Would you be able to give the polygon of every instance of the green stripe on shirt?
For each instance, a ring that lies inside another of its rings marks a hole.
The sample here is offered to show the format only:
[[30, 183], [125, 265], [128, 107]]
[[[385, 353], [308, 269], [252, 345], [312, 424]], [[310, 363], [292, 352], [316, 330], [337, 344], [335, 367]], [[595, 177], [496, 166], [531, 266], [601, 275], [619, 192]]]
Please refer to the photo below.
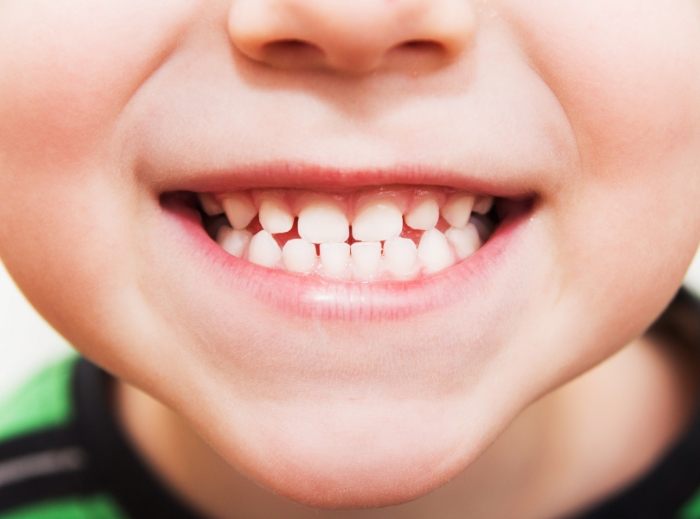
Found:
[[109, 497], [97, 495], [92, 497], [80, 498], [76, 497], [70, 498], [63, 498], [59, 500], [25, 506], [4, 514], [0, 513], [0, 519], [124, 519], [128, 517], [122, 513], [119, 508]]
[[678, 515], [676, 519], [700, 519], [700, 490], [693, 497], [681, 510]]
[[69, 421], [72, 415], [71, 400], [71, 386], [70, 381], [73, 366], [77, 359], [75, 354], [59, 362], [50, 365], [42, 369], [0, 403], [0, 441], [4, 441], [16, 436], [42, 429], [61, 425]]

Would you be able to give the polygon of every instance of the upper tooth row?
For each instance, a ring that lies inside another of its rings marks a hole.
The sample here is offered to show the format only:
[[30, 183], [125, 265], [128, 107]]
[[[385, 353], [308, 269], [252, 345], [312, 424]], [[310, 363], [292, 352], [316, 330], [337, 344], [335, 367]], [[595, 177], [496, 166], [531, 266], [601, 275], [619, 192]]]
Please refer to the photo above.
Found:
[[435, 228], [441, 215], [452, 228], [463, 228], [467, 226], [472, 211], [482, 214], [488, 213], [493, 204], [493, 197], [485, 196], [478, 197], [464, 192], [448, 194], [426, 190], [410, 193], [403, 191], [384, 191], [364, 194], [357, 197], [351, 202], [340, 196], [316, 193], [288, 193], [276, 191], [246, 192], [236, 192], [215, 197], [211, 195], [201, 195], [202, 206], [209, 215], [225, 213], [232, 227], [238, 230], [245, 229], [257, 215], [263, 229], [272, 234], [286, 233], [292, 229], [295, 220], [298, 216], [298, 233], [301, 238], [313, 244], [347, 242], [351, 233], [355, 240], [373, 242], [390, 240], [400, 235], [404, 224], [413, 229], [426, 231]]

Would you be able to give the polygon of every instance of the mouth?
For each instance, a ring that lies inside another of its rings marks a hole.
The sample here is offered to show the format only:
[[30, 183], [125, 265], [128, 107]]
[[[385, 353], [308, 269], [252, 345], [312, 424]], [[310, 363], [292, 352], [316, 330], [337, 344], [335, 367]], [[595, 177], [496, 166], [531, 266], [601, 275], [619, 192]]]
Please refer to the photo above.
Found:
[[352, 175], [353, 182], [303, 183], [303, 176], [296, 176], [287, 184], [283, 175], [261, 179], [257, 186], [252, 175], [247, 185], [240, 175], [236, 183], [206, 181], [187, 189], [167, 190], [160, 195], [161, 205], [167, 213], [175, 216], [188, 232], [231, 276], [236, 288], [253, 289], [258, 298], [297, 315], [332, 318], [383, 318], [413, 315], [451, 302], [469, 280], [493, 268], [504, 250], [533, 209], [535, 196], [526, 194], [503, 195], [460, 185], [415, 182], [379, 184], [376, 176], [366, 185], [359, 184], [363, 175]]

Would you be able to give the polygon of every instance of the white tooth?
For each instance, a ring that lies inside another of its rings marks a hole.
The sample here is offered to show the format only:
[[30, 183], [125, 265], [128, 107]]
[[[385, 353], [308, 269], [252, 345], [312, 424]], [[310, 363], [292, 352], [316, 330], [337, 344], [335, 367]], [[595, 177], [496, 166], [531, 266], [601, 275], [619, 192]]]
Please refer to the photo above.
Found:
[[212, 216], [216, 216], [224, 213], [224, 209], [217, 199], [211, 194], [207, 193], [202, 193], [198, 195], [202, 208], [207, 215]]
[[469, 220], [475, 200], [475, 196], [462, 193], [458, 193], [449, 197], [447, 201], [442, 208], [442, 216], [451, 226], [460, 228], [465, 227]]
[[438, 221], [440, 214], [440, 208], [437, 196], [428, 195], [420, 196], [415, 199], [412, 207], [406, 215], [405, 218], [406, 225], [414, 229], [421, 230], [429, 230], [435, 227]]
[[384, 264], [386, 269], [396, 278], [409, 278], [414, 276], [417, 272], [418, 263], [417, 262], [417, 249], [416, 245], [411, 239], [403, 238], [395, 238], [384, 243]]
[[247, 227], [256, 215], [257, 211], [251, 197], [246, 193], [233, 193], [225, 195], [222, 201], [222, 204], [228, 219], [231, 225], [234, 229], [243, 229]]
[[242, 258], [251, 240], [252, 236], [250, 232], [243, 230], [235, 230], [228, 226], [222, 226], [217, 233], [217, 242], [225, 251], [234, 256]]
[[280, 262], [282, 251], [274, 238], [268, 231], [262, 230], [252, 237], [248, 250], [247, 259], [252, 263], [267, 267], [276, 267]]
[[490, 196], [481, 196], [476, 199], [472, 211], [478, 214], [486, 215], [490, 211], [493, 206], [494, 202], [494, 197]]
[[478, 250], [482, 244], [478, 231], [475, 225], [471, 223], [463, 228], [450, 228], [444, 233], [447, 239], [454, 249], [459, 260], [462, 260], [469, 256]]
[[316, 249], [314, 245], [307, 241], [302, 239], [292, 239], [286, 242], [282, 250], [282, 258], [285, 266], [289, 271], [301, 273], [309, 273], [313, 271], [317, 262]]
[[381, 262], [381, 243], [377, 242], [356, 242], [351, 245], [351, 251], [354, 279], [365, 281], [376, 278], [380, 274]]
[[436, 229], [432, 229], [423, 233], [418, 246], [418, 257], [425, 269], [426, 273], [433, 273], [444, 269], [454, 264], [454, 257], [449, 244], [444, 234]]
[[259, 217], [262, 228], [273, 234], [286, 233], [292, 229], [294, 218], [288, 205], [281, 197], [273, 196], [268, 197], [262, 197], [260, 202]]
[[364, 198], [358, 204], [352, 224], [352, 234], [355, 239], [361, 241], [385, 241], [399, 236], [403, 229], [403, 212], [399, 203], [390, 196], [377, 195]]
[[334, 199], [323, 197], [310, 198], [299, 210], [298, 230], [299, 236], [309, 242], [317, 244], [324, 243], [338, 243], [345, 242], [349, 236], [349, 225], [347, 217], [342, 207]]
[[323, 272], [327, 276], [344, 279], [349, 278], [350, 245], [346, 243], [322, 243], [320, 246], [320, 253]]

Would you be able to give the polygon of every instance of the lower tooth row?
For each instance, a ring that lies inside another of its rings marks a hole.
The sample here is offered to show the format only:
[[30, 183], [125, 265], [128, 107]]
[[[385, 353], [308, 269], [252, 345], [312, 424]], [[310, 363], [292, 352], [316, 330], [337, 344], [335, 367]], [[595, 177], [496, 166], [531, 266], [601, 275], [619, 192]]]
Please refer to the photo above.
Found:
[[412, 279], [422, 273], [429, 274], [443, 270], [469, 256], [481, 247], [482, 241], [475, 225], [471, 223], [461, 228], [450, 228], [444, 233], [434, 228], [422, 233], [418, 245], [411, 239], [399, 237], [383, 242], [376, 241], [356, 242], [351, 245], [343, 242], [320, 243], [318, 255], [316, 245], [304, 239], [289, 239], [282, 248], [272, 234], [263, 229], [254, 235], [246, 230], [238, 230], [225, 225], [218, 232], [217, 241], [222, 248], [231, 255], [246, 259], [252, 263], [270, 268], [279, 268], [302, 274], [314, 274], [337, 279], [365, 281], [387, 278], [400, 279]]

